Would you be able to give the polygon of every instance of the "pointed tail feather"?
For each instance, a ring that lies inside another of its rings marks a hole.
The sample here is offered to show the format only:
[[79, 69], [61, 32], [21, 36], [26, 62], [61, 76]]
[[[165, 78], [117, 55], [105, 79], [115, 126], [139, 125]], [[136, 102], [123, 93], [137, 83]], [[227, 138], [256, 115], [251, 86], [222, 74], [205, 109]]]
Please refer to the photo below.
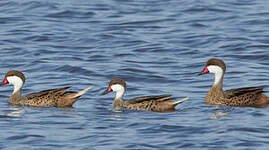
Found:
[[89, 87], [81, 91], [67, 95], [69, 98], [77, 98], [84, 94], [93, 87]]
[[66, 94], [65, 96], [58, 100], [57, 105], [57, 107], [72, 107], [72, 106], [80, 96], [84, 94], [90, 89], [92, 88], [90, 87], [87, 88], [81, 91], [69, 94]]
[[185, 97], [185, 98], [179, 100], [173, 101], [173, 105], [176, 105], [181, 103], [189, 99], [189, 97]]
[[159, 102], [163, 101], [166, 101], [172, 98], [173, 97], [167, 96], [162, 98], [161, 98], [156, 101], [161, 101]]

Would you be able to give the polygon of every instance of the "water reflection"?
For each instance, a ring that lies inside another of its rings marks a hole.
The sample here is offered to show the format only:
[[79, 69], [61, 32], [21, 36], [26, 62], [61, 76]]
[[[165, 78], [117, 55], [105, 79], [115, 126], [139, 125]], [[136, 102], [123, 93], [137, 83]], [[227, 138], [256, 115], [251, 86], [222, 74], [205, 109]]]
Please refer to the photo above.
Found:
[[209, 118], [214, 119], [218, 119], [226, 116], [234, 110], [234, 108], [233, 107], [225, 106], [216, 106], [216, 112], [214, 112], [214, 113], [209, 115]]
[[24, 115], [25, 111], [23, 107], [14, 105], [12, 106], [7, 107], [8, 110], [5, 111], [8, 111], [4, 113], [4, 116], [12, 118], [18, 120]]
[[223, 117], [229, 114], [231, 112], [218, 112], [211, 114], [209, 117], [212, 119], [218, 119]]
[[123, 108], [119, 107], [116, 107], [112, 109], [110, 115], [111, 113], [111, 115], [110, 119], [113, 120], [123, 120], [124, 115], [124, 111], [125, 112]]

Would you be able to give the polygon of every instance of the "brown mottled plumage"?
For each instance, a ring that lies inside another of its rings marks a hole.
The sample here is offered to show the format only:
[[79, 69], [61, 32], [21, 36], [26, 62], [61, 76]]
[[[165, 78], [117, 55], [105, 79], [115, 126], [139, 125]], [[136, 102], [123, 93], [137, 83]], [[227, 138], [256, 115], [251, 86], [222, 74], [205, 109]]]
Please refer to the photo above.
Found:
[[181, 103], [189, 98], [185, 98], [180, 100], [172, 101], [167, 101], [172, 99], [171, 95], [150, 96], [147, 96], [139, 97], [127, 100], [124, 101], [123, 98], [126, 88], [126, 83], [123, 79], [115, 78], [110, 81], [108, 89], [103, 93], [106, 94], [112, 91], [115, 91], [116, 93], [116, 97], [112, 104], [113, 107], [122, 107], [133, 110], [144, 110], [158, 112], [171, 112], [175, 111], [175, 106], [180, 103]]
[[249, 87], [245, 88], [233, 89], [225, 91], [224, 92], [222, 88], [223, 84], [223, 77], [226, 70], [226, 66], [224, 62], [221, 60], [216, 58], [212, 58], [207, 61], [206, 66], [200, 75], [203, 74], [210, 73], [214, 73], [215, 75], [215, 82], [212, 87], [209, 91], [205, 99], [206, 104], [221, 105], [225, 105], [243, 107], [266, 107], [269, 102], [269, 98], [266, 95], [262, 94], [263, 90], [263, 87]]
[[14, 90], [12, 94], [9, 99], [9, 103], [18, 105], [22, 105], [22, 104], [35, 107], [72, 107], [73, 103], [75, 103], [77, 99], [78, 98], [85, 93], [91, 88], [89, 87], [79, 92], [68, 92], [66, 91], [70, 88], [69, 87], [57, 89], [52, 89], [30, 94], [23, 96], [21, 95], [21, 91], [22, 87], [25, 82], [25, 76], [21, 72], [14, 70], [10, 70], [5, 76], [5, 78], [2, 84], [9, 84], [9, 83], [14, 85]]

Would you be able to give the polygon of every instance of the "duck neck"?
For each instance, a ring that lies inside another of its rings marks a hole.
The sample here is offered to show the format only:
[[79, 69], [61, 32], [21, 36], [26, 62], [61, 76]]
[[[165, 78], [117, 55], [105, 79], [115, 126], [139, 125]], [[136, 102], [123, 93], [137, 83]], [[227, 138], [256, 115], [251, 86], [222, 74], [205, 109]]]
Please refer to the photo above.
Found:
[[214, 83], [212, 87], [212, 89], [216, 89], [215, 90], [223, 92], [222, 88], [223, 86], [223, 82], [224, 74], [222, 71], [220, 72], [215, 73], [215, 79]]
[[113, 107], [122, 107], [124, 102], [122, 98], [117, 98], [119, 99], [115, 99], [112, 104]]
[[10, 103], [15, 104], [19, 104], [19, 102], [21, 99], [21, 88], [15, 91], [15, 88], [14, 91], [10, 97], [9, 100]]
[[116, 94], [115, 100], [118, 99], [122, 99], [122, 98], [124, 94], [124, 90], [119, 90], [121, 91], [117, 91]]
[[209, 97], [206, 99], [212, 99], [209, 101], [214, 101], [212, 100], [216, 101], [219, 97], [223, 97], [224, 95], [223, 88], [222, 90], [223, 84], [223, 78], [224, 74], [223, 73], [221, 74], [217, 74], [219, 73], [215, 74], [215, 81], [213, 85], [212, 86], [212, 87], [208, 93], [207, 97]]
[[18, 92], [21, 92], [21, 87], [22, 89], [23, 84], [19, 83], [15, 84], [14, 85], [14, 89], [12, 94], [14, 94]]
[[215, 80], [213, 86], [217, 85], [215, 86], [221, 86], [222, 88], [222, 86], [223, 81], [224, 73], [221, 69], [221, 71], [215, 73]]
[[124, 103], [123, 99], [124, 91], [117, 91], [116, 94], [116, 96], [112, 104], [113, 107], [122, 107], [123, 103]]
[[221, 83], [215, 84], [212, 86], [211, 90], [214, 90], [216, 92], [223, 92], [223, 88], [222, 90], [223, 85], [222, 82]]

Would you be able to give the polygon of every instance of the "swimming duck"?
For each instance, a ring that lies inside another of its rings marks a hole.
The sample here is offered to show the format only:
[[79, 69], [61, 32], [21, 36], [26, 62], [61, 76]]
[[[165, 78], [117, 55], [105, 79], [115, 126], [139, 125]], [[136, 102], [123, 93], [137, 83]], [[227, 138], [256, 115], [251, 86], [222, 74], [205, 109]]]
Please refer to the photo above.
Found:
[[113, 107], [117, 107], [126, 108], [132, 110], [144, 110], [158, 112], [171, 112], [175, 111], [175, 106], [187, 100], [189, 98], [188, 97], [178, 100], [172, 101], [168, 101], [172, 99], [171, 95], [148, 96], [138, 97], [127, 100], [123, 100], [123, 96], [126, 90], [126, 83], [123, 79], [117, 78], [115, 78], [111, 80], [107, 89], [103, 94], [103, 95], [113, 91], [116, 92], [116, 96], [112, 104]]
[[67, 91], [70, 87], [61, 88], [57, 89], [52, 89], [46, 90], [39, 92], [30, 94], [23, 96], [21, 95], [21, 91], [26, 79], [23, 73], [19, 71], [15, 70], [11, 70], [6, 73], [4, 80], [1, 85], [11, 84], [14, 86], [14, 90], [9, 99], [9, 103], [17, 105], [26, 105], [36, 107], [72, 107], [72, 106], [80, 96], [87, 92], [91, 87], [89, 87], [79, 92], [67, 92]]
[[263, 91], [263, 87], [249, 87], [234, 89], [223, 91], [222, 86], [223, 88], [223, 80], [224, 74], [226, 70], [226, 66], [223, 60], [215, 58], [212, 58], [208, 60], [204, 69], [199, 75], [207, 74], [208, 73], [212, 73], [215, 75], [215, 79], [214, 83], [212, 87], [209, 91], [204, 101], [208, 104], [219, 105], [223, 105], [247, 107], [266, 107], [269, 101], [269, 98], [265, 95], [261, 93], [265, 92]]

